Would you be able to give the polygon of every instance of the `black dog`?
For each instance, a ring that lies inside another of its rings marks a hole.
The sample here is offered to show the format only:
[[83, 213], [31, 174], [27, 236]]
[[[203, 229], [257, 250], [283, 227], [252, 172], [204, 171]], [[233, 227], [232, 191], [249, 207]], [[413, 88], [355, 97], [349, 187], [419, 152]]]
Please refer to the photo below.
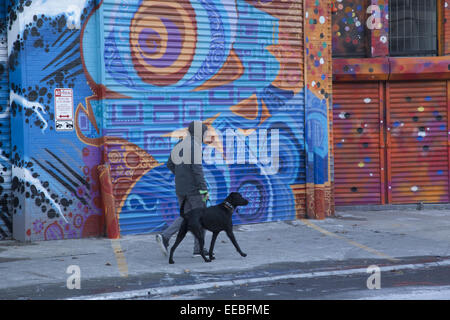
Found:
[[214, 259], [213, 252], [215, 242], [218, 235], [221, 231], [225, 231], [235, 247], [241, 256], [245, 257], [246, 255], [240, 248], [234, 236], [232, 229], [232, 215], [236, 206], [245, 206], [250, 202], [242, 197], [240, 193], [236, 192], [231, 192], [225, 200], [225, 201], [217, 205], [206, 208], [197, 208], [183, 214], [186, 198], [184, 199], [180, 209], [180, 214], [184, 219], [179, 231], [175, 242], [170, 251], [169, 263], [174, 264], [173, 255], [175, 250], [180, 243], [184, 238], [187, 232], [191, 231], [198, 240], [200, 245], [200, 248], [204, 248], [204, 237], [202, 232], [202, 228], [210, 231], [213, 233], [208, 255], [209, 255], [209, 260], [205, 255], [202, 249], [201, 250], [201, 254], [206, 263]]

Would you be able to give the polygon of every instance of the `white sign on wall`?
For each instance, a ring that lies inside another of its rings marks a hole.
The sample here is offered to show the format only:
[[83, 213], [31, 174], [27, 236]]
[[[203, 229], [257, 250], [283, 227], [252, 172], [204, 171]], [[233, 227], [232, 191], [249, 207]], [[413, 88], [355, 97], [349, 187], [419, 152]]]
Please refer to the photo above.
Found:
[[56, 131], [72, 131], [74, 126], [73, 115], [73, 90], [70, 88], [56, 88], [54, 91], [55, 118], [55, 127]]

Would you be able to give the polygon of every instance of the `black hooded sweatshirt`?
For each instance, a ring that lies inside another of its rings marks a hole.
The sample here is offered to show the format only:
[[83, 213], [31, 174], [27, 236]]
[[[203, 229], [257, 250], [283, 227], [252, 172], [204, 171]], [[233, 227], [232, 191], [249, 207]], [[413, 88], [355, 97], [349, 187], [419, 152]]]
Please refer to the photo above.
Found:
[[[202, 146], [203, 136], [208, 127], [199, 121], [194, 121], [189, 124], [188, 130], [189, 134], [182, 140], [175, 145], [167, 162], [167, 166], [175, 176], [175, 181], [176, 193], [178, 196], [193, 195], [199, 195], [199, 190], [207, 190], [207, 186], [204, 177], [202, 162]], [[188, 154], [183, 158], [183, 150], [187, 150]], [[194, 127], [197, 127], [199, 132], [195, 132]], [[201, 128], [201, 136], [200, 132], [199, 128]], [[189, 154], [189, 148], [190, 150], [190, 157]]]

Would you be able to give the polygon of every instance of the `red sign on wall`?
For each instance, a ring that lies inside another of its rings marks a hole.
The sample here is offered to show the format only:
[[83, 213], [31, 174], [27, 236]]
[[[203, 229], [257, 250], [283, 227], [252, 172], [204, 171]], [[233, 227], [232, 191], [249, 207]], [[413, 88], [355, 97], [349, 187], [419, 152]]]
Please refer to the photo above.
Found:
[[55, 127], [56, 131], [73, 131], [73, 90], [70, 88], [56, 88], [54, 91], [55, 120]]

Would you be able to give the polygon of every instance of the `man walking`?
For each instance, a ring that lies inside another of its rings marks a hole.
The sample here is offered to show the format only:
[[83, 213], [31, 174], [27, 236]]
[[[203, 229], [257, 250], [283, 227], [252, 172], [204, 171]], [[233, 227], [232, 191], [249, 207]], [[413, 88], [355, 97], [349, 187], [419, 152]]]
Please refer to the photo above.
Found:
[[[175, 176], [175, 185], [178, 202], [180, 206], [186, 197], [186, 202], [184, 208], [184, 213], [196, 208], [204, 208], [209, 197], [203, 171], [202, 162], [202, 142], [208, 143], [211, 141], [203, 141], [203, 137], [208, 129], [208, 127], [200, 121], [194, 121], [189, 124], [187, 136], [175, 145], [168, 159], [167, 166]], [[184, 218], [180, 216], [163, 232], [156, 235], [156, 239], [163, 253], [167, 256], [168, 252], [169, 240], [171, 236], [178, 232]], [[206, 250], [200, 247], [197, 239], [195, 237], [194, 248], [194, 256], [200, 256], [200, 250]]]

